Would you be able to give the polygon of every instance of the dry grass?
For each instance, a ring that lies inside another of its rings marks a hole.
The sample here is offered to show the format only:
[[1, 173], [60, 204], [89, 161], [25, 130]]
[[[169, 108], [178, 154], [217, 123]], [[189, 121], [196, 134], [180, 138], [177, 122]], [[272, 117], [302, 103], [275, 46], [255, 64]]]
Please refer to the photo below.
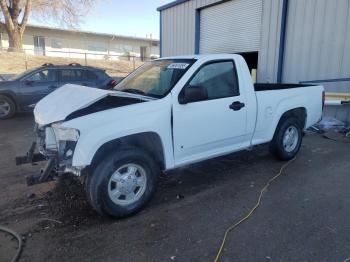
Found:
[[[85, 59], [73, 58], [49, 57], [51, 56], [26, 55], [22, 53], [4, 52], [0, 52], [0, 74], [17, 74], [29, 69], [33, 68], [38, 67], [45, 63], [60, 64], [78, 63], [85, 66]], [[87, 65], [101, 68], [105, 69], [108, 74], [112, 76], [124, 76], [131, 72], [134, 68], [140, 66], [143, 62], [135, 61], [136, 62], [123, 60], [118, 61], [114, 61], [99, 59], [87, 59]]]

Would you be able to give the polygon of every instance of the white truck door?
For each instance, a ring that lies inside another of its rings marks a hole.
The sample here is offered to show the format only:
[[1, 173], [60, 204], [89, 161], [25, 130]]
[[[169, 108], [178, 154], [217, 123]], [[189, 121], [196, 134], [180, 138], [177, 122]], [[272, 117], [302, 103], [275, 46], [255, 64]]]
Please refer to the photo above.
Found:
[[[246, 124], [247, 110], [245, 93], [240, 91], [237, 71], [233, 60], [218, 60], [205, 63], [201, 66], [187, 83], [180, 93], [178, 97], [173, 97], [173, 129], [174, 149], [175, 165], [178, 166], [224, 154], [233, 151], [238, 150], [246, 139]], [[181, 100], [185, 93], [185, 88], [199, 88], [207, 92], [207, 98], [194, 102], [185, 102]]]

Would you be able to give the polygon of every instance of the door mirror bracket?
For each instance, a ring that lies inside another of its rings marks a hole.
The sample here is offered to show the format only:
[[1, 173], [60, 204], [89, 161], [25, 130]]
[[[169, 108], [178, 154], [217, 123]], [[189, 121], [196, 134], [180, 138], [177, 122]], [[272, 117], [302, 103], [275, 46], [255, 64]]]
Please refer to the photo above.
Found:
[[180, 92], [179, 99], [178, 99], [180, 104], [184, 104], [206, 100], [208, 99], [208, 94], [207, 89], [201, 86], [189, 86], [191, 85], [187, 86]]

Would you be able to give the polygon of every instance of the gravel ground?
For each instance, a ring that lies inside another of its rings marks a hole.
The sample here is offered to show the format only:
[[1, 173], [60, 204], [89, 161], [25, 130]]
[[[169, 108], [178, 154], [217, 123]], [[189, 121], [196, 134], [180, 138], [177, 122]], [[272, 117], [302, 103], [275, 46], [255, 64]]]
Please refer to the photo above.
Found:
[[[99, 217], [87, 204], [83, 190], [78, 181], [68, 180], [26, 187], [24, 176], [38, 170], [40, 166], [15, 166], [14, 157], [25, 152], [31, 143], [33, 121], [31, 115], [23, 115], [11, 120], [0, 121], [0, 216], [0, 224], [11, 228], [21, 234], [26, 241], [20, 261], [212, 261], [215, 255], [226, 228], [243, 216], [255, 204], [260, 190], [269, 179], [276, 174], [283, 164], [270, 156], [266, 146], [260, 146], [251, 151], [246, 151], [215, 159], [170, 172], [161, 177], [157, 193], [145, 210], [133, 217], [121, 220], [112, 220]], [[229, 234], [221, 261], [344, 261], [350, 256], [350, 144], [335, 142], [314, 134], [307, 134], [298, 157], [270, 187], [263, 198], [261, 206], [251, 218]], [[10, 261], [16, 250], [16, 241], [0, 232], [0, 261]]]

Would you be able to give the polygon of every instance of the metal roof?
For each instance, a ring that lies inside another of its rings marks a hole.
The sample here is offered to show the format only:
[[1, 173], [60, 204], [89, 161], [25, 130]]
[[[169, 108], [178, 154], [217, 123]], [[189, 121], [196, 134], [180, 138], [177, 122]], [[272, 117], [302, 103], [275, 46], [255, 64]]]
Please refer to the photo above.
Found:
[[157, 11], [162, 11], [166, 9], [170, 8], [183, 3], [188, 1], [190, 0], [177, 0], [175, 1], [174, 1], [164, 5], [157, 8]]
[[45, 26], [41, 26], [29, 24], [28, 23], [27, 28], [31, 28], [36, 29], [34, 28], [41, 29], [52, 30], [64, 32], [73, 33], [87, 34], [92, 35], [109, 37], [114, 38], [126, 39], [131, 40], [139, 40], [146, 41], [159, 42], [159, 40], [158, 39], [154, 39], [142, 37], [127, 36], [110, 34], [106, 33], [100, 33], [88, 31], [83, 31], [75, 29], [66, 29], [53, 27]]

